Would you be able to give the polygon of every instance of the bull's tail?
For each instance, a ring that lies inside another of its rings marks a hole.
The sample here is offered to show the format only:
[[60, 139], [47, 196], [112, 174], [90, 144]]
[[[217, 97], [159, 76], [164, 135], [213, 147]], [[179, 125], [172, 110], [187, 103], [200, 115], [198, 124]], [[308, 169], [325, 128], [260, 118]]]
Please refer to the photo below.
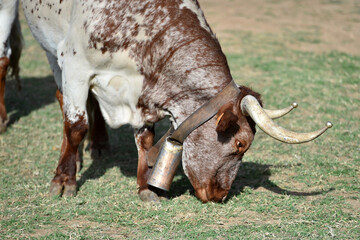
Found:
[[10, 35], [10, 43], [12, 54], [11, 52], [9, 68], [10, 66], [10, 72], [9, 70], [10, 76], [15, 78], [17, 83], [18, 90], [21, 90], [21, 86], [20, 82], [19, 73], [20, 70], [19, 63], [20, 58], [23, 47], [23, 43], [24, 43], [22, 34], [21, 29], [21, 27], [19, 19], [19, 14], [17, 10], [15, 19], [13, 23]]

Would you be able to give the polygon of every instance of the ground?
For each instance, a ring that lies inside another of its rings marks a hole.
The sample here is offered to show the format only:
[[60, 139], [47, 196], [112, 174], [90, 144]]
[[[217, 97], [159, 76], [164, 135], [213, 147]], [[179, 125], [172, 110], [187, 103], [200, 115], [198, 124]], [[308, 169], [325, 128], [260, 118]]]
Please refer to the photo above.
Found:
[[[358, 55], [360, 54], [359, 40], [360, 38], [360, 19], [359, 15], [360, 7], [360, 2], [355, 0], [305, 0], [301, 1], [297, 0], [257, 0], [253, 1], [239, 0], [226, 0], [221, 2], [214, 0], [203, 0], [199, 2], [204, 11], [210, 25], [221, 41], [225, 41], [233, 37], [232, 32], [237, 31], [243, 31], [255, 34], [271, 34], [280, 40], [284, 41], [287, 47], [298, 50], [316, 52], [325, 52], [338, 51]], [[240, 38], [238, 44], [234, 44], [230, 50], [241, 51], [242, 47]]]

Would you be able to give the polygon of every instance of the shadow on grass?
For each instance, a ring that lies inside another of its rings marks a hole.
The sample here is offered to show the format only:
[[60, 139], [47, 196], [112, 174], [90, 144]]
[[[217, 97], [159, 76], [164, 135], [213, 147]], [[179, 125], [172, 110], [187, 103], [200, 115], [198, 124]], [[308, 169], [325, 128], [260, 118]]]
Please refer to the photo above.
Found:
[[236, 178], [228, 195], [228, 199], [244, 191], [244, 187], [249, 187], [255, 189], [262, 187], [272, 192], [279, 194], [283, 194], [293, 196], [311, 196], [323, 194], [335, 190], [331, 188], [327, 190], [307, 192], [302, 192], [287, 190], [280, 187], [274, 183], [269, 179], [271, 175], [271, 169], [277, 168], [282, 169], [286, 169], [301, 165], [300, 163], [295, 165], [294, 164], [280, 165], [282, 164], [274, 165], [261, 164], [250, 162], [244, 162], [240, 168], [239, 172]]
[[[270, 191], [278, 194], [282, 194], [294, 196], [311, 196], [323, 194], [335, 190], [332, 188], [327, 190], [307, 192], [300, 192], [283, 189], [274, 183], [269, 179], [271, 175], [271, 168], [281, 168], [279, 169], [290, 168], [295, 165], [270, 165], [248, 162], [244, 162], [241, 166], [234, 182], [225, 202], [232, 198], [232, 197], [240, 194], [244, 191], [245, 187], [249, 187], [255, 189], [262, 187]], [[192, 195], [194, 195], [194, 191], [189, 181], [181, 169], [177, 171], [181, 176], [180, 180], [173, 182], [170, 193], [171, 198], [180, 196], [189, 190]]]
[[56, 89], [56, 85], [53, 77], [54, 76], [50, 75], [45, 77], [29, 78], [21, 78], [21, 84], [22, 90], [18, 92], [17, 88], [16, 81], [6, 81], [5, 100], [5, 104], [7, 109], [8, 117], [10, 118], [7, 127], [9, 127], [21, 118], [21, 117], [29, 115], [31, 112], [41, 108], [56, 101], [55, 95]]

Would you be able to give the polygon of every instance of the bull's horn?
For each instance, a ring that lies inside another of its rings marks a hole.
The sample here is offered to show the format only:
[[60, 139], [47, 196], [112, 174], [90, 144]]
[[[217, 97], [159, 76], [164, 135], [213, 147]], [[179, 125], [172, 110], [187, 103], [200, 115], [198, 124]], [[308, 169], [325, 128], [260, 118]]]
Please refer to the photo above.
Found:
[[242, 99], [241, 104], [241, 110], [244, 115], [250, 116], [259, 127], [266, 133], [270, 136], [278, 140], [286, 143], [297, 144], [307, 142], [312, 140], [316, 138], [326, 131], [327, 129], [332, 127], [332, 123], [328, 121], [325, 127], [317, 131], [306, 133], [298, 133], [287, 130], [279, 126], [268, 116], [264, 110], [260, 105], [256, 98], [250, 95], [247, 95]]
[[281, 117], [285, 115], [295, 108], [297, 108], [298, 104], [295, 102], [293, 102], [290, 106], [282, 109], [274, 110], [264, 109], [264, 110], [268, 116], [272, 119], [280, 118]]

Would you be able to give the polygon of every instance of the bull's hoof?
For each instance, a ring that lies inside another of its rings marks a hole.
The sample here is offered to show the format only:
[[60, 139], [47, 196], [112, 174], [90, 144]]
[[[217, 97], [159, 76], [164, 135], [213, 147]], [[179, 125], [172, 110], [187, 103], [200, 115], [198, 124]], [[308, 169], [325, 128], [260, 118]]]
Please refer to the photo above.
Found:
[[72, 197], [76, 197], [77, 187], [76, 185], [65, 185], [57, 183], [53, 181], [52, 181], [50, 185], [49, 194], [51, 196], [55, 196]]
[[60, 196], [62, 192], [63, 189], [63, 185], [55, 182], [51, 182], [49, 192], [50, 196]]
[[142, 201], [147, 202], [152, 202], [159, 203], [160, 201], [160, 200], [156, 193], [153, 192], [148, 189], [146, 189], [139, 192], [139, 196]]
[[63, 197], [75, 197], [77, 192], [77, 186], [75, 185], [66, 185], [64, 186]]

